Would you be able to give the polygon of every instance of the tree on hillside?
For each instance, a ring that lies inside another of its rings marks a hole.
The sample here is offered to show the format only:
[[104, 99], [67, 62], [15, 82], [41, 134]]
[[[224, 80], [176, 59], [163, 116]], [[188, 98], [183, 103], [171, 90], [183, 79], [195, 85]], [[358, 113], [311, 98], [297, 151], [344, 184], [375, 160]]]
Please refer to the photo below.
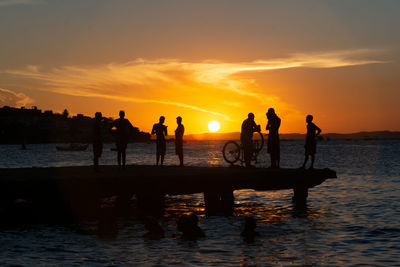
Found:
[[68, 110], [66, 109], [65, 108], [62, 114], [65, 118], [68, 118], [69, 114]]

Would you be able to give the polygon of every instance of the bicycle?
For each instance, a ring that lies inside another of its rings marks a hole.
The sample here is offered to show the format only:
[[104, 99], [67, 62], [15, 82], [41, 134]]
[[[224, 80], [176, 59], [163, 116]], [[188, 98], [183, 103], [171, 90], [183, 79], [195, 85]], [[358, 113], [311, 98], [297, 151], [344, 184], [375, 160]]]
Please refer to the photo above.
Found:
[[[242, 166], [245, 162], [244, 157], [244, 149], [242, 144], [239, 145], [236, 141], [230, 140], [224, 144], [222, 152], [224, 157], [225, 161], [231, 164], [232, 165], [238, 161], [240, 161], [240, 162]], [[264, 143], [264, 138], [261, 132], [262, 131], [257, 131], [258, 135], [260, 136], [260, 140], [253, 140], [253, 146], [252, 161], [256, 161], [254, 162], [257, 163], [257, 158], [259, 153], [263, 147]]]

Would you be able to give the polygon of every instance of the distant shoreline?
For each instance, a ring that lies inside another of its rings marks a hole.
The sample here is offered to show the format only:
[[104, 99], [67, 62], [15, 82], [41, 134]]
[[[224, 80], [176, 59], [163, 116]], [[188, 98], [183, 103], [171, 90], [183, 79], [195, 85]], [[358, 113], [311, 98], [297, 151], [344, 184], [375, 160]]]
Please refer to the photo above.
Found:
[[[370, 132], [359, 132], [346, 134], [340, 133], [331, 133], [321, 134], [321, 139], [324, 140], [396, 140], [400, 139], [400, 131], [372, 131]], [[183, 138], [188, 141], [191, 140], [219, 140], [223, 141], [230, 140], [240, 140], [240, 132], [233, 132], [231, 133], [211, 133], [193, 134], [187, 135]], [[280, 135], [280, 140], [304, 140], [306, 135], [298, 133], [284, 133]], [[267, 137], [263, 132], [265, 140]], [[173, 136], [168, 136], [168, 138], [173, 138]]]

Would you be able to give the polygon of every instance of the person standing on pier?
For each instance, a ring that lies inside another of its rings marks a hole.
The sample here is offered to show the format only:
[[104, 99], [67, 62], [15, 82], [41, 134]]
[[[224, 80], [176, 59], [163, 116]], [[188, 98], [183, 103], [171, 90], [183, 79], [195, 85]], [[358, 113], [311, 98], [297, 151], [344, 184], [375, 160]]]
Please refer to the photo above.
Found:
[[166, 143], [165, 136], [167, 136], [167, 128], [168, 127], [163, 124], [165, 122], [165, 118], [166, 117], [162, 116], [159, 119], [159, 123], [153, 125], [152, 131], [151, 134], [156, 134], [156, 166], [158, 166], [161, 158], [161, 164], [159, 165], [163, 166], [164, 158], [164, 157], [166, 153]]
[[313, 118], [313, 116], [311, 115], [307, 115], [306, 119], [307, 125], [307, 132], [305, 146], [305, 159], [302, 168], [305, 168], [305, 166], [308, 160], [309, 156], [311, 156], [311, 162], [310, 169], [312, 169], [314, 164], [315, 159], [316, 147], [316, 139], [320, 134], [322, 130], [312, 122]]
[[115, 128], [116, 132], [116, 137], [117, 155], [118, 165], [120, 169], [121, 167], [121, 157], [122, 159], [122, 167], [125, 168], [126, 164], [126, 150], [132, 131], [133, 127], [129, 120], [125, 118], [125, 113], [122, 109], [119, 113], [120, 118], [115, 120], [112, 125], [111, 129]]
[[268, 153], [270, 154], [271, 164], [270, 168], [279, 168], [280, 166], [280, 149], [279, 128], [281, 123], [281, 119], [277, 116], [274, 109], [273, 108], [269, 108], [267, 113], [266, 114], [268, 121], [266, 128], [269, 132], [267, 146], [268, 144]]
[[101, 156], [103, 147], [102, 138], [101, 127], [102, 117], [102, 113], [100, 112], [96, 112], [95, 115], [93, 129], [93, 147], [94, 167], [95, 171], [98, 171], [99, 159]]
[[244, 155], [245, 166], [248, 167], [252, 167], [251, 163], [253, 151], [253, 143], [252, 139], [253, 137], [253, 133], [258, 131], [260, 130], [260, 126], [255, 123], [254, 119], [255, 117], [253, 113], [249, 113], [248, 118], [243, 121], [241, 129], [241, 142], [243, 147]]
[[184, 166], [183, 159], [183, 143], [184, 127], [182, 123], [182, 119], [179, 115], [176, 119], [178, 125], [175, 131], [175, 142], [176, 154], [177, 154], [179, 158], [180, 164], [179, 166], [182, 167]]

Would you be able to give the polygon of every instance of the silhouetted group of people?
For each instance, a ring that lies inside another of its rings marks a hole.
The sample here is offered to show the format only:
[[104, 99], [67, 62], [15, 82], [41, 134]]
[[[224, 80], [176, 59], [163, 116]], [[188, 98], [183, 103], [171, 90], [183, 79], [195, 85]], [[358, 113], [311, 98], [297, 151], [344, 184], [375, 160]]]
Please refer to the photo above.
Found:
[[[271, 164], [270, 168], [280, 168], [280, 145], [279, 130], [281, 123], [281, 119], [278, 117], [273, 108], [269, 108], [266, 114], [268, 121], [266, 127], [268, 132], [267, 150], [270, 155]], [[255, 117], [253, 113], [249, 113], [248, 118], [243, 121], [241, 131], [241, 141], [243, 149], [245, 166], [248, 167], [252, 167], [251, 162], [254, 153], [253, 136], [253, 132], [260, 132], [260, 125], [257, 125], [254, 120]], [[321, 129], [313, 123], [313, 116], [308, 114], [306, 118], [307, 126], [307, 132], [305, 146], [305, 158], [302, 167], [304, 169], [310, 155], [311, 157], [311, 163], [310, 168], [312, 169], [314, 165], [316, 149], [316, 138], [321, 134]]]
[[[270, 168], [280, 168], [280, 145], [279, 130], [282, 120], [278, 117], [273, 108], [269, 108], [266, 114], [268, 121], [266, 127], [268, 134], [267, 150], [270, 155], [271, 164]], [[114, 121], [111, 129], [115, 131], [117, 158], [119, 168], [125, 168], [126, 164], [126, 150], [132, 131], [133, 127], [129, 120], [125, 118], [125, 113], [122, 109], [119, 113], [119, 118]], [[254, 153], [253, 138], [253, 133], [261, 131], [260, 125], [255, 124], [255, 117], [253, 113], [249, 113], [248, 118], [243, 121], [241, 128], [241, 133], [240, 138], [243, 148], [245, 167], [252, 167], [251, 162]], [[313, 168], [316, 150], [316, 138], [321, 134], [321, 129], [313, 123], [313, 116], [308, 114], [306, 118], [307, 126], [307, 132], [305, 146], [305, 159], [302, 168], [305, 168], [308, 159], [311, 155], [311, 163], [310, 168]], [[169, 126], [164, 125], [165, 117], [161, 116], [158, 123], [154, 124], [151, 133], [156, 135], [156, 166], [163, 166], [166, 152], [166, 137], [168, 134], [167, 127]], [[93, 144], [94, 166], [96, 171], [98, 168], [99, 158], [101, 157], [103, 144], [102, 145], [101, 128], [102, 115], [99, 111], [95, 113], [93, 132]], [[177, 125], [175, 132], [175, 151], [179, 159], [179, 166], [184, 166], [183, 145], [183, 137], [185, 129], [182, 123], [182, 117], [178, 116], [176, 119]]]
[[[164, 162], [164, 157], [166, 153], [166, 140], [165, 138], [168, 134], [167, 127], [169, 127], [164, 125], [165, 119], [164, 115], [159, 118], [159, 123], [154, 124], [151, 133], [156, 135], [156, 165], [158, 166], [160, 162], [161, 167]], [[178, 116], [176, 119], [177, 123], [177, 127], [175, 131], [175, 151], [178, 156], [180, 162], [179, 166], [184, 166], [183, 157], [183, 144], [184, 126], [182, 123], [182, 117]]]
[[[125, 118], [125, 113], [122, 109], [119, 113], [119, 118], [114, 121], [110, 130], [114, 130], [115, 133], [118, 166], [120, 169], [126, 167], [126, 148], [132, 133], [133, 127], [129, 120]], [[167, 126], [164, 125], [165, 117], [161, 116], [158, 123], [154, 124], [151, 133], [156, 135], [156, 165], [163, 165], [166, 152], [166, 136], [168, 135]], [[93, 144], [94, 166], [95, 170], [98, 170], [99, 158], [101, 157], [103, 145], [102, 143], [101, 126], [102, 115], [100, 111], [95, 113], [93, 132]], [[179, 166], [184, 166], [183, 147], [184, 126], [182, 123], [182, 117], [178, 116], [176, 119], [178, 125], [175, 131], [175, 143], [176, 153], [178, 156], [180, 162]]]

